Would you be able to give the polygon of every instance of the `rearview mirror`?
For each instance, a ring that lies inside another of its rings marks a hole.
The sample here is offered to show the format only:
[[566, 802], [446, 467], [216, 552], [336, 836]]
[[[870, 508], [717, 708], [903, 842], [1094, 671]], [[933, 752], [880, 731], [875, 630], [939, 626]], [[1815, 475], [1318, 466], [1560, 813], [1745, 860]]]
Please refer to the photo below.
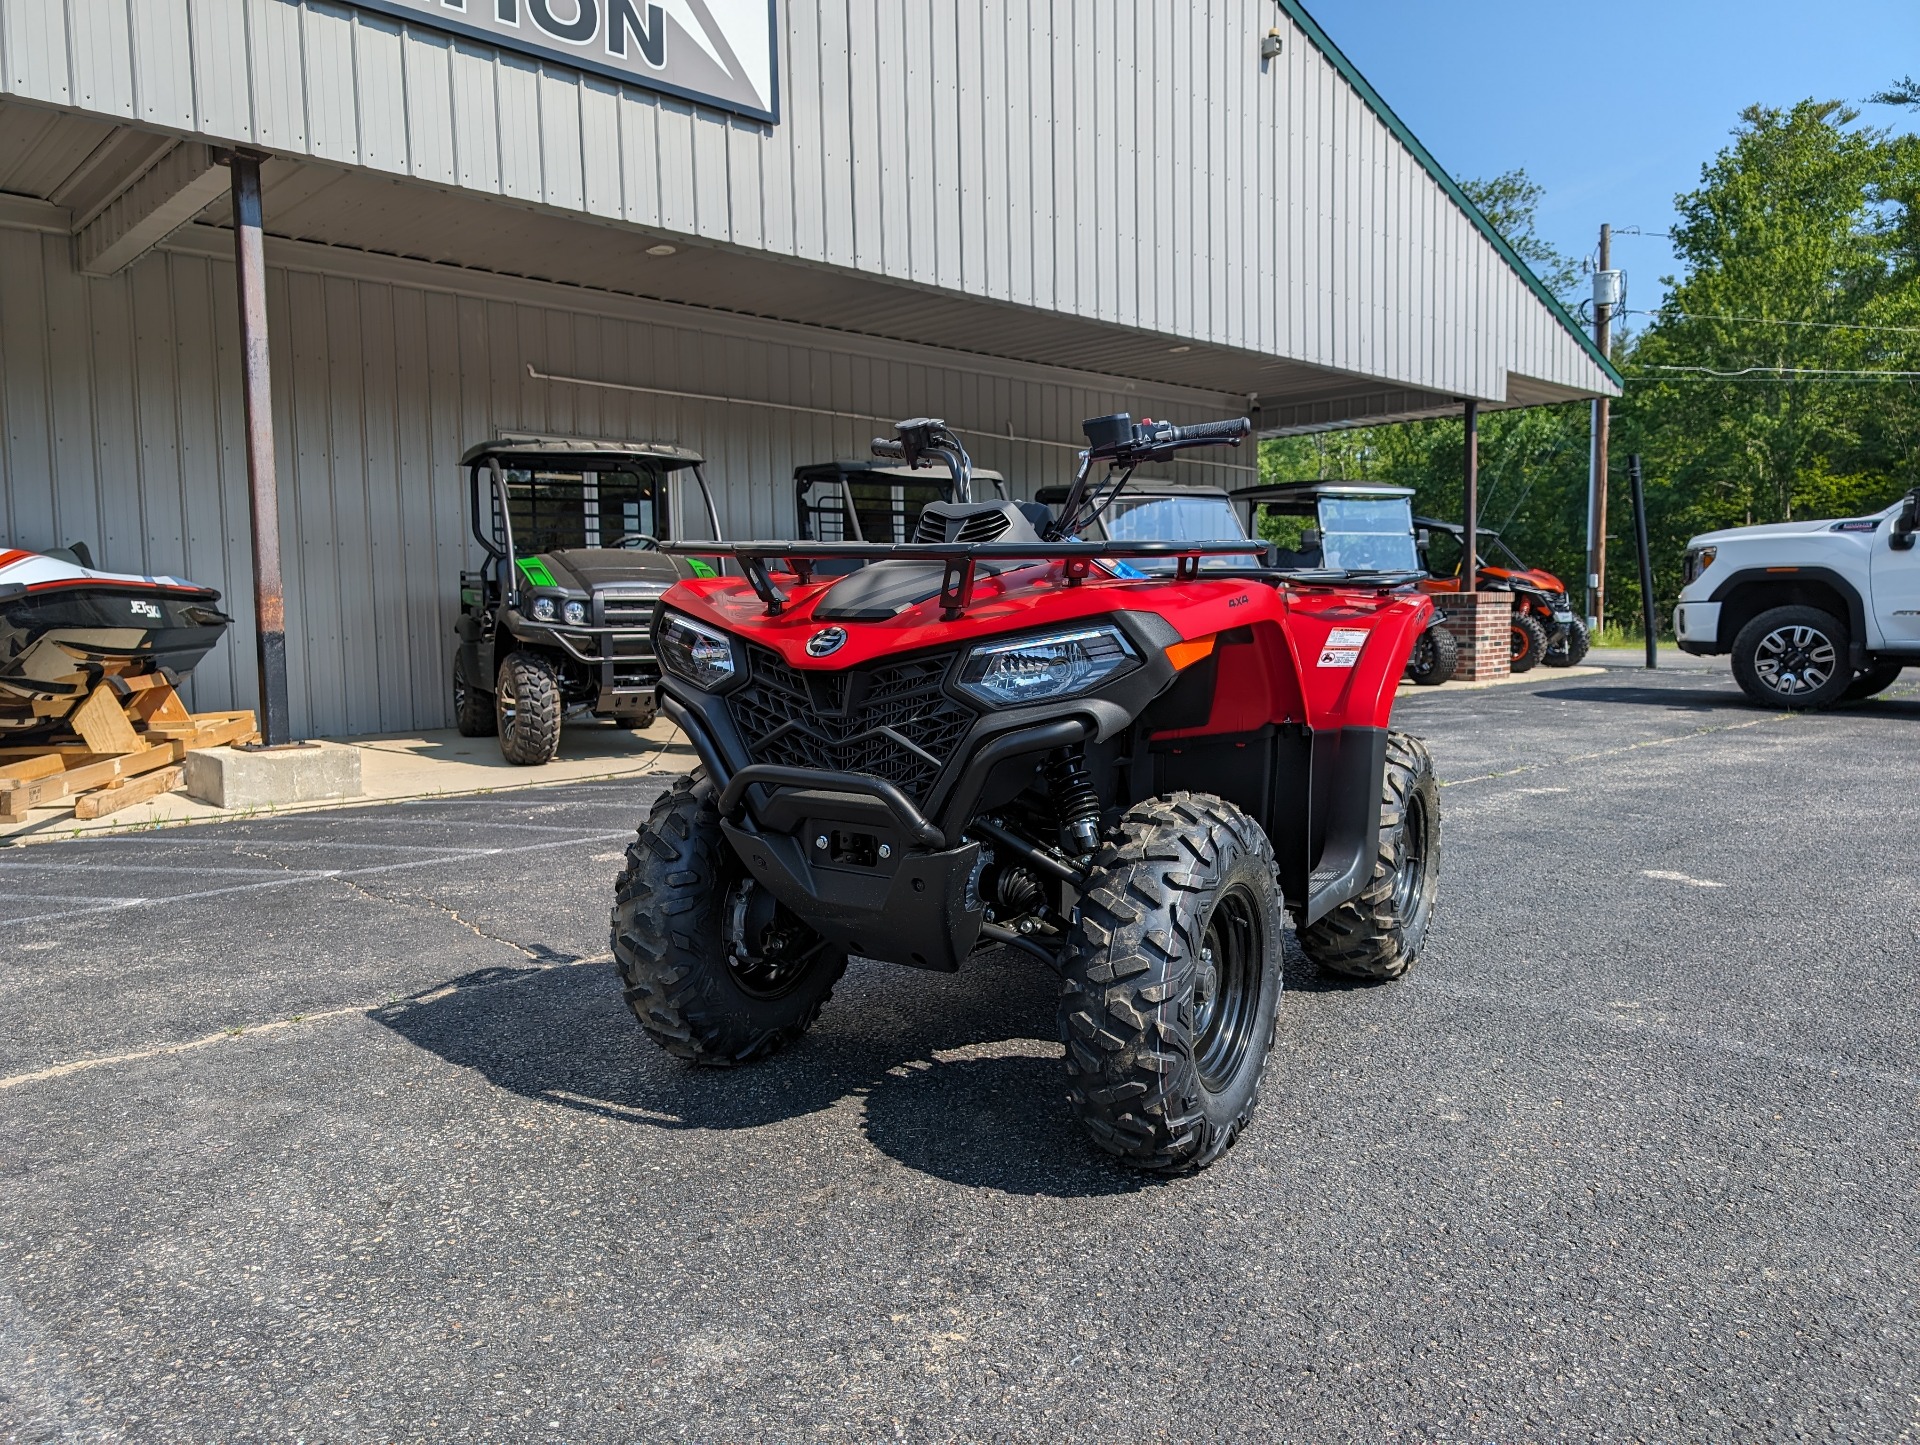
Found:
[[1890, 546], [1896, 550], [1908, 550], [1914, 546], [1916, 529], [1920, 529], [1920, 488], [1915, 488], [1904, 500], [1894, 522], [1890, 537]]

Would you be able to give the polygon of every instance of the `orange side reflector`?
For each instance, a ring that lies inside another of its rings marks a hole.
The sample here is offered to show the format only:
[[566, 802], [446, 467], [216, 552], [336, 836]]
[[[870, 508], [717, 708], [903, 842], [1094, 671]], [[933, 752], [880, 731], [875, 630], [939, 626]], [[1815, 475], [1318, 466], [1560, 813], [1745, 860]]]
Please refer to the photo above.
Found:
[[1177, 671], [1204, 659], [1212, 653], [1215, 647], [1216, 637], [1211, 635], [1201, 639], [1176, 643], [1166, 648], [1165, 653], [1169, 661]]

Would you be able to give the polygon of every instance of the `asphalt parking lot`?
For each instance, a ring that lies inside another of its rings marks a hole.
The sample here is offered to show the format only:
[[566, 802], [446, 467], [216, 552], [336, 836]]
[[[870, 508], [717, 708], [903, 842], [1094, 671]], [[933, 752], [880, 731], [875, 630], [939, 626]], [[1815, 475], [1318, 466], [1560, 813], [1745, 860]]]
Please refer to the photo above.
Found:
[[0, 1435], [9, 1441], [1242, 1440], [1911, 1440], [1919, 1438], [1920, 838], [1913, 801], [1920, 686], [1822, 718], [1784, 719], [1747, 708], [1721, 669], [1577, 678], [1407, 700], [1401, 723], [1430, 739], [1446, 783], [1442, 909], [1420, 969], [1396, 986], [1343, 988], [1294, 958], [1261, 1114], [1231, 1155], [1197, 1179], [1142, 1182], [1093, 1155], [1061, 1106], [1050, 975], [1003, 955], [949, 978], [856, 963], [813, 1036], [793, 1054], [740, 1074], [695, 1073], [655, 1050], [625, 1013], [606, 958], [606, 907], [622, 846], [658, 779], [223, 824], [0, 851]]

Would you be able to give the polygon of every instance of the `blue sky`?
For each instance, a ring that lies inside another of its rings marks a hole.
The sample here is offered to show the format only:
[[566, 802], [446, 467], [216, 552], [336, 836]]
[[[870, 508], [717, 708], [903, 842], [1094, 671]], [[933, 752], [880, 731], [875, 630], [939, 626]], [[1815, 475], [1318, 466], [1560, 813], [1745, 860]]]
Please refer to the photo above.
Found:
[[[1548, 192], [1538, 215], [1539, 233], [1569, 255], [1592, 254], [1600, 222], [1662, 230], [1672, 221], [1672, 196], [1697, 185], [1701, 165], [1724, 145], [1741, 109], [1754, 102], [1785, 106], [1811, 95], [1857, 102], [1905, 73], [1920, 78], [1920, 0], [1617, 0], [1598, 6], [1506, 0], [1305, 0], [1313, 16], [1443, 165], [1459, 178], [1490, 176], [1521, 166]], [[1617, 236], [1613, 263], [1629, 272], [1630, 306], [1652, 307], [1661, 296], [1660, 277], [1677, 269], [1664, 239]], [[1920, 130], [1920, 112], [1862, 105], [1865, 121]]]

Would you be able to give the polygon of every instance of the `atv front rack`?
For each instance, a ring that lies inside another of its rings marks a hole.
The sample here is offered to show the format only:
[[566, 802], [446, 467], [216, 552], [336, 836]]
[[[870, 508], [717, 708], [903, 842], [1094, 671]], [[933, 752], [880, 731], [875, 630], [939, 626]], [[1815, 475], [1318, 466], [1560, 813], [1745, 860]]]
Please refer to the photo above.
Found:
[[1096, 561], [1136, 558], [1176, 558], [1175, 580], [1197, 580], [1203, 556], [1244, 556], [1258, 547], [1242, 538], [1199, 542], [1147, 541], [1094, 542], [1080, 541], [951, 543], [883, 543], [772, 541], [661, 543], [660, 550], [670, 555], [734, 557], [770, 617], [783, 613], [789, 596], [773, 581], [769, 564], [784, 560], [803, 586], [810, 581], [815, 564], [834, 561], [900, 561], [939, 564], [945, 569], [939, 595], [945, 620], [956, 620], [971, 606], [979, 563], [1005, 561], [1063, 561], [1069, 587], [1084, 581]]

